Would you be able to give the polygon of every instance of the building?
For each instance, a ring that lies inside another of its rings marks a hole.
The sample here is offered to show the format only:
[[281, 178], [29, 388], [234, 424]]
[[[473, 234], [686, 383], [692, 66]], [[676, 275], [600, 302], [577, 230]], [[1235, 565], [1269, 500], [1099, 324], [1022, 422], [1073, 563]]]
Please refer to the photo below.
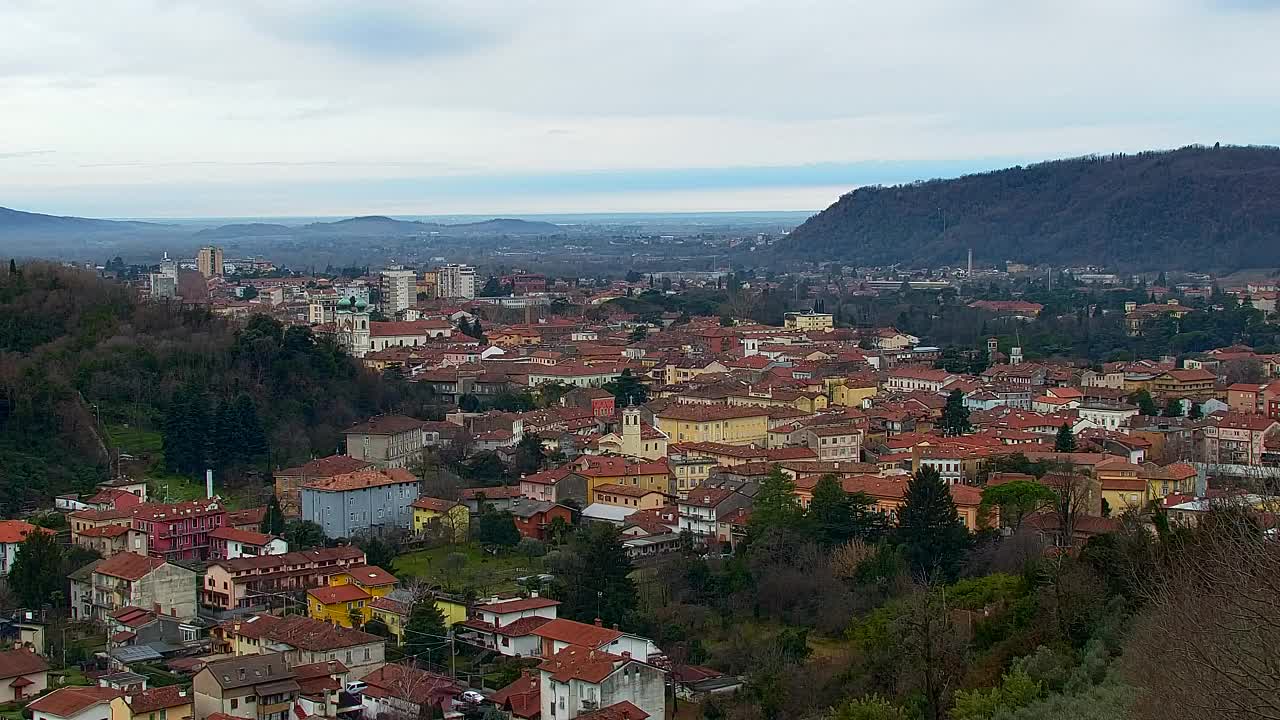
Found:
[[1198, 402], [1213, 398], [1216, 393], [1216, 385], [1217, 377], [1211, 372], [1201, 369], [1185, 369], [1181, 370], [1168, 370], [1152, 379], [1150, 391], [1154, 396], [1167, 398], [1188, 399]]
[[[113, 713], [112, 720], [151, 720], [158, 717], [167, 720], [191, 720], [194, 716], [194, 693], [179, 684], [145, 689], [139, 692], [130, 692], [122, 698], [125, 713]], [[113, 711], [118, 707], [113, 704]]]
[[1081, 421], [1089, 423], [1094, 427], [1106, 430], [1117, 430], [1123, 427], [1127, 427], [1129, 418], [1139, 415], [1139, 409], [1135, 406], [1124, 403], [1085, 403], [1076, 408]]
[[466, 507], [459, 502], [423, 496], [413, 502], [413, 530], [416, 535], [432, 535], [444, 537], [458, 543], [465, 542], [469, 534], [469, 523], [470, 513]]
[[352, 356], [359, 358], [371, 351], [371, 340], [370, 316], [367, 299], [354, 297], [345, 297], [338, 301], [335, 309], [334, 332], [338, 344]]
[[72, 617], [81, 620], [94, 620], [106, 623], [110, 614], [125, 607], [156, 608], [168, 615], [179, 618], [189, 618], [195, 616], [197, 608], [197, 574], [194, 570], [154, 557], [122, 552], [103, 560], [92, 563], [86, 578], [82, 579], [80, 570], [72, 574]]
[[636, 486], [617, 484], [603, 484], [593, 487], [591, 503], [596, 503], [624, 508], [630, 511], [656, 509], [663, 507], [669, 502], [670, 496], [660, 491]]
[[206, 278], [223, 275], [224, 271], [224, 254], [222, 248], [214, 246], [207, 246], [199, 249], [197, 253], [196, 263], [197, 269], [202, 276]]
[[804, 312], [788, 312], [784, 314], [784, 327], [789, 330], [810, 331], [828, 331], [834, 329], [834, 318], [832, 314], [808, 311]]
[[337, 475], [354, 472], [370, 467], [372, 463], [345, 455], [334, 455], [312, 460], [302, 465], [277, 471], [273, 474], [275, 483], [275, 494], [283, 515], [287, 518], [296, 518], [301, 516], [300, 487], [311, 481], [331, 478]]
[[379, 468], [403, 468], [419, 456], [425, 445], [422, 421], [402, 415], [379, 415], [349, 428], [344, 432], [347, 455], [351, 458], [369, 463]]
[[8, 702], [36, 696], [45, 691], [48, 686], [48, 663], [32, 648], [20, 648], [11, 650], [0, 651], [0, 702]]
[[201, 590], [201, 603], [214, 609], [229, 610], [265, 605], [281, 593], [289, 593], [328, 585], [330, 577], [351, 567], [358, 567], [366, 564], [365, 552], [354, 546], [312, 549], [283, 554], [211, 561], [206, 568]]
[[617, 654], [579, 645], [570, 645], [550, 656], [539, 665], [540, 681], [541, 717], [571, 720], [579, 717], [657, 719], [666, 717], [666, 679], [664, 671], [634, 657], [628, 651]]
[[800, 444], [814, 450], [820, 460], [848, 460], [859, 461], [861, 457], [861, 445], [864, 430], [852, 425], [834, 425], [803, 428], [797, 432]]
[[558, 517], [569, 527], [572, 523], [572, 511], [566, 506], [551, 502], [543, 501], [523, 501], [512, 505], [510, 509], [517, 529], [522, 537], [544, 540], [547, 538], [547, 530]]
[[631, 457], [655, 460], [667, 457], [668, 438], [661, 430], [642, 423], [640, 408], [627, 408], [622, 411], [621, 433], [608, 433], [597, 442], [600, 450]]
[[455, 699], [463, 692], [463, 687], [449, 677], [394, 663], [385, 665], [362, 677], [361, 681], [368, 685], [362, 693], [364, 717], [382, 718], [462, 717], [454, 708]]
[[385, 663], [385, 640], [379, 636], [298, 615], [277, 616], [264, 614], [257, 614], [240, 619], [225, 621], [210, 631], [216, 650], [240, 656], [257, 656], [264, 653], [281, 653], [289, 667], [335, 660], [342, 663], [355, 675], [372, 671]]
[[727, 488], [716, 488], [696, 487], [688, 491], [687, 495], [677, 503], [680, 532], [687, 531], [698, 537], [707, 538], [716, 537], [719, 523], [723, 519], [742, 509], [751, 507], [751, 500], [748, 496]]
[[369, 348], [372, 353], [390, 348], [403, 347], [420, 347], [432, 340], [446, 339], [452, 336], [454, 327], [446, 320], [438, 319], [420, 319], [409, 321], [372, 321], [370, 325]]
[[1213, 464], [1228, 464], [1258, 466], [1262, 464], [1262, 457], [1269, 443], [1274, 444], [1280, 437], [1280, 422], [1265, 416], [1224, 413], [1210, 416], [1210, 422], [1203, 428], [1204, 440], [1204, 460]]
[[288, 552], [288, 543], [281, 538], [272, 535], [229, 527], [219, 527], [209, 534], [211, 546], [210, 557], [216, 559], [234, 559], [242, 557], [254, 557], [264, 555], [282, 555]]
[[293, 706], [297, 700], [301, 688], [282, 653], [248, 655], [209, 662], [193, 677], [194, 704], [197, 718], [208, 718], [215, 713], [244, 720], [289, 720]]
[[133, 529], [147, 535], [147, 551], [151, 556], [168, 560], [205, 560], [209, 558], [210, 542], [209, 534], [214, 530], [226, 525], [226, 511], [218, 499], [213, 499], [167, 504], [142, 504], [131, 509]]
[[0, 524], [0, 576], [7, 575], [14, 563], [19, 545], [34, 533], [53, 534], [53, 531], [30, 524], [20, 520], [2, 520]]
[[680, 443], [691, 442], [716, 442], [734, 445], [766, 445], [768, 440], [770, 410], [762, 407], [709, 404], [674, 403], [654, 414], [657, 425], [669, 440]]
[[398, 267], [394, 267], [381, 271], [380, 278], [381, 305], [384, 313], [391, 315], [407, 309], [415, 303], [417, 292], [415, 271]]
[[533, 634], [535, 630], [557, 618], [558, 601], [535, 596], [534, 597], [500, 601], [494, 600], [476, 605], [471, 617], [456, 626], [459, 641], [491, 650], [508, 657], [535, 657], [540, 654], [542, 639]]
[[347, 569], [330, 577], [328, 586], [308, 590], [308, 610], [310, 617], [344, 627], [352, 627], [356, 624], [362, 625], [372, 618], [371, 600], [386, 596], [395, 588], [396, 578], [384, 570], [375, 566], [361, 566]]
[[115, 720], [115, 704], [122, 703], [123, 691], [112, 687], [88, 686], [73, 686], [58, 689], [30, 703], [26, 708], [30, 713], [33, 720]]
[[368, 469], [311, 482], [301, 488], [302, 518], [320, 524], [329, 538], [347, 538], [361, 534], [380, 534], [396, 529], [410, 529], [413, 517], [412, 504], [420, 494], [419, 480], [401, 466], [388, 469]]
[[471, 299], [475, 297], [476, 289], [476, 272], [474, 267], [458, 264], [449, 264], [437, 268], [438, 295], [442, 298], [456, 298]]

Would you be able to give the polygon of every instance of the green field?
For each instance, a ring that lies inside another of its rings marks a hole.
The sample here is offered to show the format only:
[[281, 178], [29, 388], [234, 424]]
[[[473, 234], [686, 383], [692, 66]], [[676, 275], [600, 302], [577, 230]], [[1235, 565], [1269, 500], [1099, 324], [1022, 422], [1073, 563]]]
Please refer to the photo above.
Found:
[[[148, 483], [148, 495], [158, 502], [177, 502], [204, 499], [206, 492], [203, 480], [170, 473], [165, 469], [162, 436], [159, 432], [118, 425], [107, 427], [107, 433], [113, 448], [136, 457], [146, 465], [145, 477]], [[228, 508], [237, 509], [243, 504], [215, 481], [215, 491], [221, 494]]]
[[[461, 593], [471, 589], [481, 595], [497, 592], [511, 592], [518, 588], [515, 578], [526, 575], [541, 573], [543, 569], [542, 558], [531, 558], [512, 552], [495, 555], [486, 552], [477, 545], [469, 543], [460, 545], [450, 545], [398, 555], [391, 571], [400, 578], [417, 577], [441, 586], [448, 591]], [[449, 556], [455, 553], [462, 557], [462, 562], [452, 565]]]

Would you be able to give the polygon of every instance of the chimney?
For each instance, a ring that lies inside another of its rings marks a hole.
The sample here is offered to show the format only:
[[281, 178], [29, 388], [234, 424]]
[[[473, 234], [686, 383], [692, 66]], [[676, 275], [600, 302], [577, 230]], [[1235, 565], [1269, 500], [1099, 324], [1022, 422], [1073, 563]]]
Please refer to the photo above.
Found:
[[132, 704], [133, 696], [131, 695], [125, 695], [124, 699], [127, 705], [131, 705]]
[[206, 489], [207, 499], [213, 499], [213, 473], [211, 469], [206, 469]]
[[620, 631], [619, 624], [617, 623], [613, 623], [612, 625], [612, 629], [616, 631]]
[[596, 619], [595, 617], [594, 623], [597, 627], [601, 627], [602, 625], [602, 619], [597, 617]]
[[238, 672], [238, 676], [240, 681], [244, 681], [246, 672], [244, 668], [240, 668]]
[[161, 615], [161, 605], [156, 601], [153, 605], [153, 612], [157, 615]]

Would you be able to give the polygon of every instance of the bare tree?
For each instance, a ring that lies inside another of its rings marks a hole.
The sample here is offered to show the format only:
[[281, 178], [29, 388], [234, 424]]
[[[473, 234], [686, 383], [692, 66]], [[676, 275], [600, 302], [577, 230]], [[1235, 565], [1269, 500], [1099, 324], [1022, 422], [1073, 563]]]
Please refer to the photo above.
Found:
[[1137, 709], [1137, 717], [1164, 720], [1207, 720], [1227, 717], [1248, 720], [1275, 720], [1280, 717], [1280, 565], [1280, 546], [1261, 530], [1255, 510], [1238, 508], [1212, 511], [1190, 542], [1182, 543], [1163, 564], [1147, 594], [1148, 606], [1134, 628], [1123, 662], [1130, 679], [1147, 690]]
[[907, 599], [905, 608], [895, 620], [894, 625], [899, 638], [902, 661], [900, 668], [899, 692], [904, 695], [916, 690], [922, 693], [926, 704], [925, 717], [931, 720], [941, 720], [945, 715], [953, 691], [964, 670], [964, 643], [951, 620], [943, 591], [934, 590], [927, 585]]
[[1068, 467], [1061, 471], [1046, 474], [1041, 480], [1052, 489], [1057, 496], [1050, 509], [1058, 523], [1059, 545], [1063, 547], [1073, 547], [1079, 518], [1085, 515], [1100, 514], [1101, 493], [1095, 490], [1097, 482], [1074, 467]]

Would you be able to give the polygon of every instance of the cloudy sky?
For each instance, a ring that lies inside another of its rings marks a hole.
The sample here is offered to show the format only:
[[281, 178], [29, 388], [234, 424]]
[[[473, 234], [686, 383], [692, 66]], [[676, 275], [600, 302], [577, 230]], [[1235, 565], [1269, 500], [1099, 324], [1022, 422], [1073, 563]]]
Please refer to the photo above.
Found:
[[99, 0], [0, 0], [0, 205], [45, 212], [116, 217], [144, 217], [781, 209], [818, 209], [855, 185], [942, 176], [1055, 157], [1205, 143], [1272, 144], [1280, 143], [1280, 0], [876, 0], [469, 0], [456, 2], [356, 0]]

